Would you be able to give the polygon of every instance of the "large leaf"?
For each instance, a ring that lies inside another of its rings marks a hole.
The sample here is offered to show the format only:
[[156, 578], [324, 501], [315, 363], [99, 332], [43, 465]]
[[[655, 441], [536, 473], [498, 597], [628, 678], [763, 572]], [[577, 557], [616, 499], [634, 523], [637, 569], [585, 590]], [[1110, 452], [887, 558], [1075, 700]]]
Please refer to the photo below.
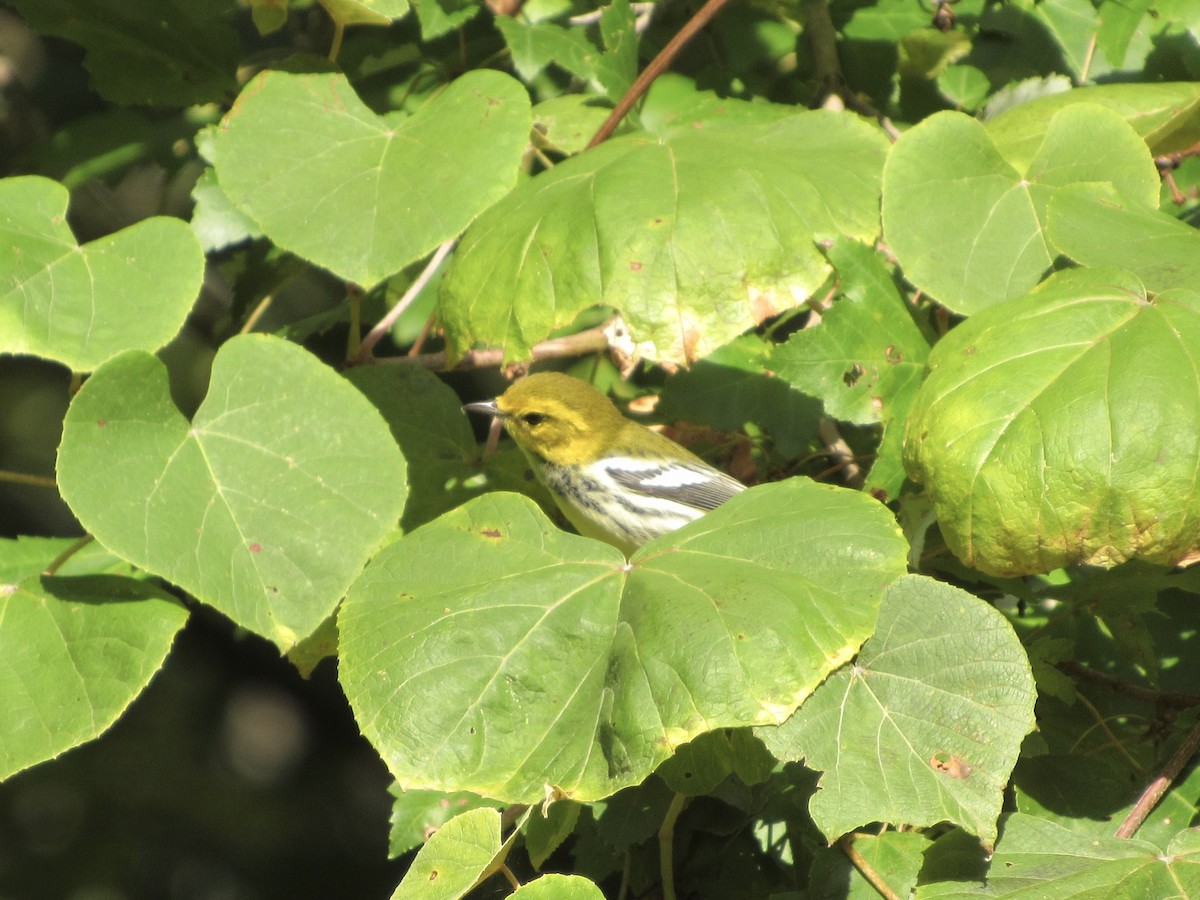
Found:
[[103, 734], [135, 699], [162, 664], [176, 634], [188, 617], [179, 603], [152, 584], [108, 573], [113, 562], [104, 552], [81, 554], [62, 569], [71, 575], [44, 576], [40, 574], [72, 541], [0, 541], [0, 709], [0, 780]]
[[88, 51], [84, 61], [97, 88], [107, 99], [117, 103], [179, 106], [224, 100], [236, 87], [235, 77], [241, 51], [234, 30], [221, 19], [234, 11], [228, 0], [13, 0], [11, 4], [34, 29], [79, 43]]
[[203, 250], [186, 224], [176, 218], [154, 217], [79, 247], [66, 222], [69, 194], [62, 184], [35, 176], [0, 180], [0, 352], [35, 354], [60, 362], [77, 371], [88, 371], [126, 349], [158, 350], [178, 333], [200, 289], [204, 265]]
[[1079, 834], [1061, 825], [1018, 813], [1007, 818], [1000, 843], [990, 863], [985, 884], [966, 884], [956, 881], [925, 885], [916, 894], [920, 900], [959, 898], [1035, 898], [1052, 897], [1056, 900], [1079, 900], [1102, 897], [1193, 897], [1200, 893], [1200, 830], [1184, 829], [1163, 849], [1145, 841]]
[[406, 494], [404, 461], [379, 415], [357, 391], [298, 346], [266, 336], [242, 336], [227, 342], [216, 356], [208, 396], [190, 424], [171, 402], [164, 366], [149, 354], [127, 353], [102, 366], [83, 387], [68, 409], [57, 466], [61, 493], [86, 528], [104, 545], [133, 563], [170, 580], [286, 650], [314, 629], [331, 611], [372, 550], [394, 526]]
[[442, 285], [442, 316], [453, 351], [463, 352], [477, 342], [501, 345], [508, 360], [529, 359], [531, 347], [554, 329], [572, 322], [581, 310], [600, 303], [621, 309], [641, 353], [653, 359], [694, 362], [761, 320], [806, 298], [825, 278], [830, 268], [813, 241], [837, 233], [868, 240], [876, 235], [879, 176], [887, 145], [880, 133], [851, 115], [817, 111], [785, 115], [768, 106], [723, 125], [720, 119], [683, 123], [657, 137], [640, 134], [614, 139], [527, 182], [486, 213], [467, 231]]
[[903, 570], [904, 544], [887, 509], [858, 493], [797, 479], [750, 490], [689, 526], [644, 547], [629, 562], [609, 545], [557, 531], [528, 499], [507, 494], [486, 495], [403, 538], [377, 555], [350, 592], [339, 616], [342, 683], [361, 726], [403, 787], [474, 791], [503, 801], [540, 802], [549, 783], [579, 801], [599, 798], [641, 781], [680, 744], [716, 727], [781, 722], [836, 667], [849, 658], [871, 631], [882, 589]]
[[216, 166], [221, 188], [277, 245], [363, 286], [373, 286], [459, 233], [473, 218], [512, 189], [532, 121], [527, 91], [512, 78], [496, 71], [482, 70], [463, 75], [415, 114], [378, 116], [363, 103], [343, 75], [265, 71], [248, 84], [223, 122], [216, 144]]
[[1024, 736], [1033, 729], [1034, 682], [1028, 659], [1009, 622], [990, 605], [959, 589], [919, 576], [907, 576], [892, 584], [885, 596], [875, 635], [865, 644], [854, 665], [833, 674], [781, 728], [759, 730], [768, 748], [780, 759], [800, 759], [824, 773], [809, 807], [814, 820], [830, 839], [877, 820], [923, 827], [950, 820], [993, 845], [1005, 788]]
[[883, 181], [883, 223], [885, 236], [909, 280], [954, 311], [971, 315], [995, 303], [1025, 294], [1041, 280], [1057, 253], [1045, 235], [1046, 207], [1055, 188], [1079, 182], [1111, 181], [1121, 192], [1148, 206], [1157, 204], [1159, 178], [1143, 140], [1117, 113], [1097, 105], [1077, 104], [1058, 111], [1049, 122], [1038, 150], [1029, 161], [1005, 159], [984, 125], [960, 113], [935, 114], [903, 135], [888, 158]]
[[919, 392], [907, 424], [905, 455], [910, 477], [927, 485], [946, 542], [963, 562], [986, 573], [1011, 575], [1046, 572], [1074, 562], [1110, 566], [1134, 558], [1170, 565], [1200, 547], [1200, 431], [1180, 425], [1200, 420], [1200, 293], [1174, 289], [1150, 299], [1138, 278], [1117, 270], [1071, 270], [1058, 275], [1033, 294], [977, 315], [949, 334], [931, 353], [931, 373]]

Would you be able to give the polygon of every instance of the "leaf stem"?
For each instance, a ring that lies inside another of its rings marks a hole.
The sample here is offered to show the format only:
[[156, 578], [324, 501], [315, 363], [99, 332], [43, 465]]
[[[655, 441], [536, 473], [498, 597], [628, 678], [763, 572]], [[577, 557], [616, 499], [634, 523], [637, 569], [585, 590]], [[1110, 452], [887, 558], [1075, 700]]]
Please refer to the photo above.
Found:
[[62, 566], [75, 554], [95, 539], [91, 534], [85, 534], [79, 538], [60, 553], [43, 571], [44, 576], [54, 576]]
[[900, 900], [900, 896], [894, 891], [890, 887], [863, 856], [852, 846], [856, 835], [852, 834], [843, 835], [837, 842], [838, 846], [859, 872], [885, 900]]
[[391, 328], [395, 322], [411, 305], [455, 246], [457, 236], [441, 244], [430, 258], [422, 271], [395, 305], [371, 330], [362, 340], [356, 352], [349, 361], [351, 365], [361, 364], [370, 358], [374, 347]]
[[1105, 719], [1098, 710], [1080, 691], [1076, 690], [1076, 697], [1089, 711], [1095, 720], [1097, 725], [1107, 737], [1109, 742], [1129, 763], [1136, 772], [1142, 773], [1146, 770], [1133, 756], [1110, 728]]
[[[531, 350], [531, 361], [584, 355], [605, 351], [609, 346], [606, 331], [609, 323], [567, 336], [549, 339], [538, 343]], [[504, 359], [504, 348], [483, 348], [467, 351], [450, 367], [447, 354], [443, 351], [408, 356], [386, 357], [377, 358], [375, 362], [382, 364], [413, 364], [436, 370], [451, 368], [455, 370], [473, 369], [501, 365]]]
[[617, 126], [646, 92], [655, 79], [665, 71], [690, 40], [715, 17], [728, 0], [708, 0], [672, 38], [640, 74], [589, 142], [587, 150], [609, 138]]
[[0, 470], [0, 482], [6, 482], [25, 485], [55, 489], [57, 486], [55, 479], [49, 476], [41, 476], [7, 470]]
[[1129, 814], [1117, 829], [1115, 836], [1119, 838], [1130, 838], [1138, 829], [1188, 762], [1200, 751], [1200, 723], [1199, 721], [1165, 765], [1159, 775], [1154, 778], [1143, 792]]
[[687, 799], [683, 793], [676, 793], [667, 810], [658, 833], [660, 848], [660, 872], [662, 888], [663, 900], [676, 900], [676, 894], [673, 873], [674, 827]]

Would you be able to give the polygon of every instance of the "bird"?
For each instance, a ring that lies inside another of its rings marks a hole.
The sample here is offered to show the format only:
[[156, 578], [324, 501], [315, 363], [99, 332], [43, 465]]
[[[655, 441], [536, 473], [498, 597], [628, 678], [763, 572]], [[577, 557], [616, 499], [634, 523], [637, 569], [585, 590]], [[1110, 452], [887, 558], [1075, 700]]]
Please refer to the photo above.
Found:
[[527, 375], [494, 400], [464, 404], [463, 410], [497, 417], [526, 458], [539, 482], [547, 489], [568, 521], [580, 534], [613, 544], [628, 556], [643, 545], [694, 520], [745, 490], [745, 485], [717, 469], [671, 439], [625, 417], [608, 397], [586, 381], [556, 371]]

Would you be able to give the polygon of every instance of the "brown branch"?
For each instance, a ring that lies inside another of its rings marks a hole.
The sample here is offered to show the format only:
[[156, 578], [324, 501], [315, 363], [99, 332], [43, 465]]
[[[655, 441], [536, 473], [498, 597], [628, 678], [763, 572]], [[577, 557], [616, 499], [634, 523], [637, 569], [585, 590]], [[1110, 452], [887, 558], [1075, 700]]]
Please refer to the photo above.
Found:
[[[413, 364], [436, 370], [462, 370], [502, 365], [504, 358], [504, 348], [484, 348], [465, 352], [452, 366], [448, 366], [448, 357], [444, 351], [411, 356], [383, 357], [374, 360], [379, 364]], [[533, 347], [531, 353], [531, 361], [584, 355], [608, 350], [608, 340], [605, 330], [609, 323], [571, 335], [540, 342]]]
[[1131, 811], [1116, 831], [1115, 836], [1119, 838], [1130, 838], [1142, 824], [1176, 778], [1187, 764], [1200, 750], [1200, 723], [1197, 724], [1170, 758], [1158, 776], [1152, 780], [1139, 798]]
[[873, 868], [867, 860], [853, 846], [855, 834], [848, 834], [837, 840], [837, 845], [848, 858], [858, 871], [885, 900], [900, 900], [900, 895], [895, 892]]
[[421, 272], [394, 306], [371, 330], [363, 339], [349, 361], [350, 365], [361, 364], [370, 358], [374, 347], [415, 300], [457, 243], [457, 236], [442, 243], [432, 255]]
[[709, 23], [729, 0], [708, 0], [673, 37], [640, 74], [587, 145], [587, 150], [601, 143], [611, 135], [618, 125], [646, 92], [655, 79], [665, 71], [690, 40]]
[[1074, 661], [1065, 661], [1055, 664], [1057, 668], [1065, 674], [1083, 679], [1107, 687], [1115, 692], [1155, 705], [1179, 709], [1189, 709], [1200, 705], [1200, 696], [1176, 693], [1160, 692], [1132, 684]]

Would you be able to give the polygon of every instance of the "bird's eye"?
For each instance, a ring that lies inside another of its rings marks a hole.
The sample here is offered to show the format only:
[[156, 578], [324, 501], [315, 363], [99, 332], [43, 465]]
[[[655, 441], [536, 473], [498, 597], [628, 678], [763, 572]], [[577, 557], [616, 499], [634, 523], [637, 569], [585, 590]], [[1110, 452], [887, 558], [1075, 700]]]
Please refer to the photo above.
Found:
[[528, 427], [535, 427], [541, 424], [545, 421], [546, 417], [544, 414], [538, 413], [528, 413], [519, 417]]

